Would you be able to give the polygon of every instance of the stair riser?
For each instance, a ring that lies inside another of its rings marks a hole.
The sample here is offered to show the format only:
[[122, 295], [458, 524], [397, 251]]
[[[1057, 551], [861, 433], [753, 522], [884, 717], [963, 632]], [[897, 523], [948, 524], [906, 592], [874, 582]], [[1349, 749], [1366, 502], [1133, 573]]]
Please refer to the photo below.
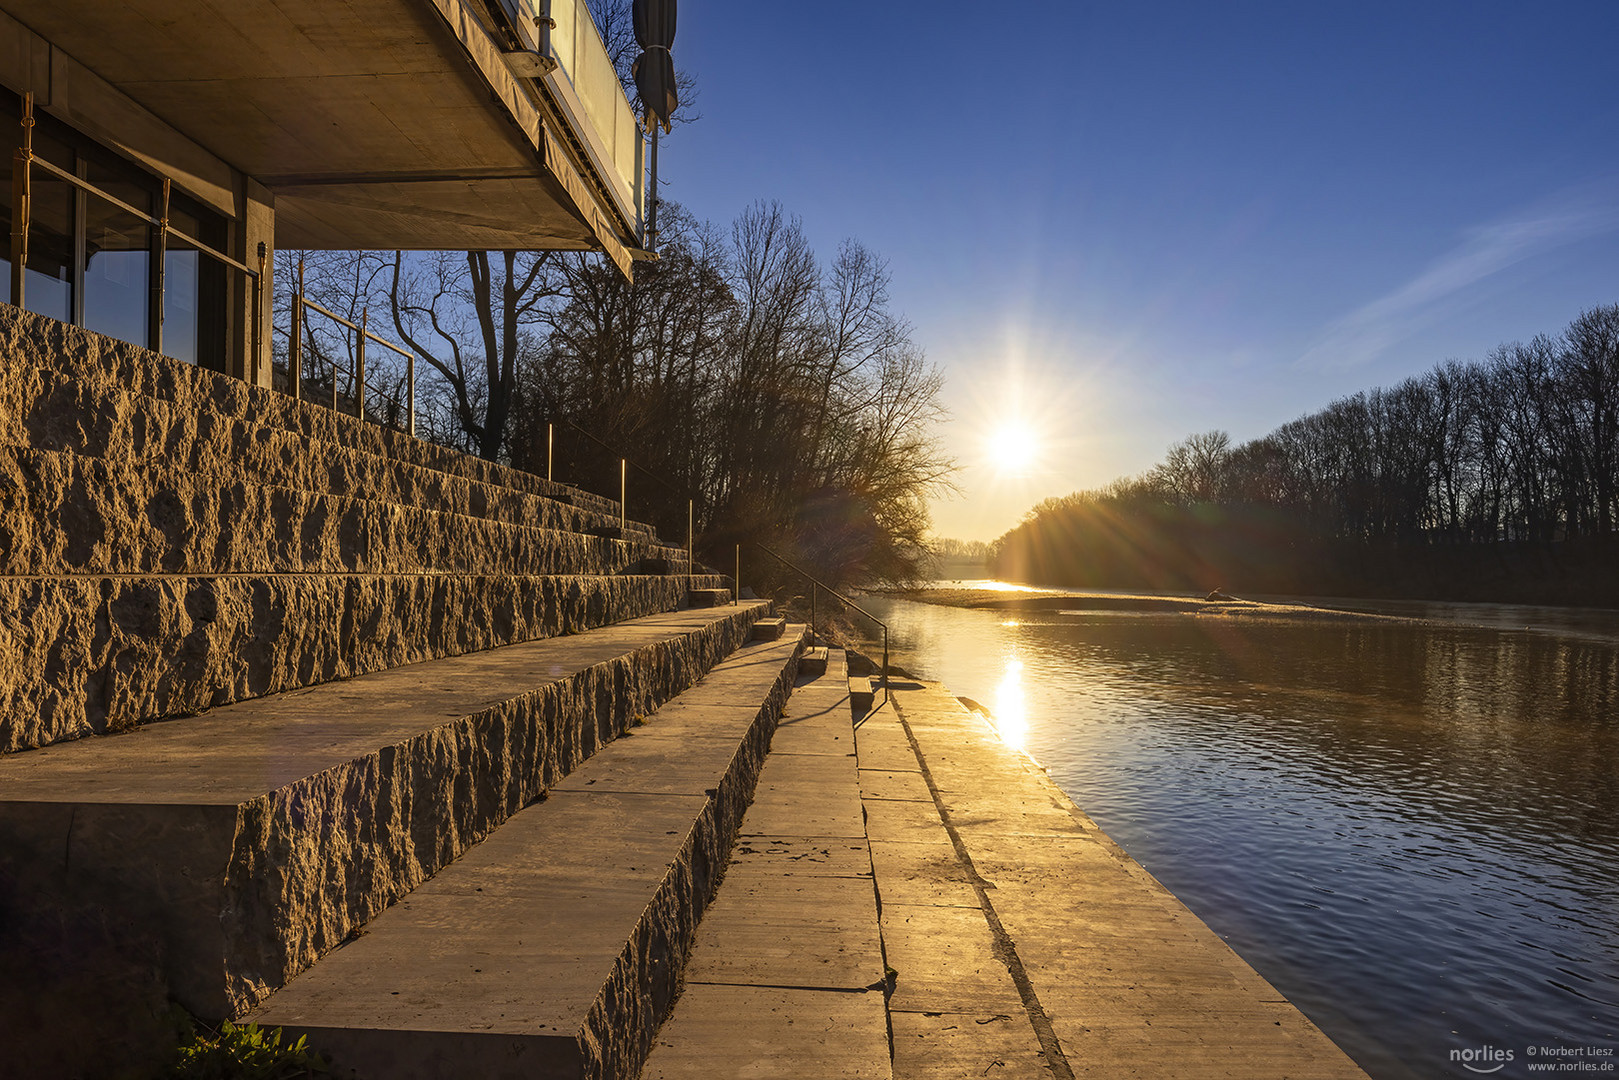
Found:
[[[297, 782], [241, 807], [148, 807], [0, 804], [0, 868], [13, 875], [54, 873], [69, 879], [55, 887], [67, 895], [102, 889], [106, 903], [147, 920], [148, 933], [161, 943], [170, 992], [193, 1012], [211, 1018], [234, 1017], [303, 970], [392, 902], [436, 872], [657, 705], [687, 688], [745, 639], [757, 610], [745, 610], [690, 634], [649, 645], [428, 733]], [[71, 859], [61, 856], [71, 832]]]
[[246, 483], [224, 485], [186, 473], [108, 468], [107, 463], [74, 455], [0, 447], [0, 500], [17, 510], [0, 536], [0, 574], [454, 573], [459, 574], [632, 574], [654, 559], [684, 571], [684, 550], [648, 542], [642, 534], [618, 542], [575, 532], [514, 526], [501, 521]]
[[[14, 380], [18, 422], [0, 433], [0, 442], [94, 458], [115, 467], [160, 468], [237, 483], [242, 481], [416, 506], [540, 527], [579, 531], [618, 524], [617, 503], [531, 478], [548, 489], [543, 497], [523, 488], [506, 488], [425, 467], [414, 444], [392, 447], [401, 457], [309, 438], [286, 428], [131, 393], [117, 386], [46, 371], [36, 382]], [[649, 527], [632, 521], [626, 524], [632, 533], [650, 534]], [[504, 470], [508, 479], [527, 475]]]
[[593, 628], [679, 607], [686, 591], [685, 577], [516, 577], [287, 575], [258, 577], [0, 578], [0, 750], [12, 751], [85, 735], [124, 730], [151, 719], [194, 713], [212, 706], [423, 660]]
[[195, 416], [217, 414], [284, 429], [303, 442], [333, 443], [488, 485], [541, 496], [564, 495], [581, 507], [611, 516], [617, 509], [612, 501], [413, 438], [274, 391], [261, 388], [14, 307], [0, 308], [0, 312], [0, 441], [29, 444], [21, 419], [49, 384], [47, 373], [56, 372], [99, 390], [126, 393], [173, 403], [181, 414]]
[[[578, 1033], [458, 1035], [435, 1032], [287, 1025], [288, 1034], [304, 1034], [331, 1059], [338, 1072], [369, 1080], [434, 1080], [447, 1074], [519, 1080], [628, 1080], [638, 1075], [658, 1030], [671, 1011], [701, 916], [714, 897], [796, 674], [796, 662], [785, 666], [760, 708], [721, 780], [687, 835], [626, 943], [607, 981]], [[558, 799], [580, 796], [562, 793]]]
[[591, 1080], [628, 1080], [639, 1075], [658, 1030], [672, 1010], [703, 912], [714, 898], [757, 783], [774, 732], [797, 673], [796, 660], [784, 670], [719, 785], [624, 950], [610, 980], [590, 1012], [580, 1042], [587, 1054], [584, 1075]]

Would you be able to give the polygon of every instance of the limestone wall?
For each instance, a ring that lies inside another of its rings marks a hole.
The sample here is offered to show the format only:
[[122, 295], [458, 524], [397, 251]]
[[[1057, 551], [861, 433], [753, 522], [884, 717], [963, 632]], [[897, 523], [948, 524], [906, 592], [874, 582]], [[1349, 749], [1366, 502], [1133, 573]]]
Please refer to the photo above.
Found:
[[682, 605], [688, 586], [726, 587], [719, 576], [685, 577], [684, 552], [635, 523], [616, 539], [617, 506], [609, 500], [480, 460], [12, 307], [0, 304], [0, 753], [111, 731], [236, 700], [410, 662], [600, 626]]

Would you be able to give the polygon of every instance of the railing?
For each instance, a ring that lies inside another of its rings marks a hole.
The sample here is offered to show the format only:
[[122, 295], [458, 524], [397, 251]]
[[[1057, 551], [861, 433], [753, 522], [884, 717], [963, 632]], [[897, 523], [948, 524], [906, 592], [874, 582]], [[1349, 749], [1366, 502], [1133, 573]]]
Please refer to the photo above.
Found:
[[[762, 543], [750, 543], [810, 584], [810, 627], [812, 644], [819, 640], [819, 594], [823, 591], [863, 616], [882, 630], [883, 648], [880, 677], [884, 695], [883, 705], [887, 705], [891, 695], [888, 677], [889, 651], [889, 627], [853, 600]], [[653, 470], [647, 469], [578, 424], [564, 420], [565, 424], [619, 460], [620, 485], [619, 502], [621, 530], [626, 522], [628, 469], [632, 467], [665, 489], [687, 499], [687, 557], [688, 579], [693, 572], [694, 518], [695, 497], [671, 484]], [[547, 426], [547, 450], [546, 479], [555, 482], [555, 424], [550, 422]], [[733, 602], [737, 602], [741, 588], [741, 545], [737, 544]]]
[[93, 195], [157, 229], [154, 289], [156, 309], [155, 328], [151, 336], [151, 348], [161, 353], [165, 290], [165, 259], [169, 237], [177, 238], [205, 255], [246, 275], [253, 283], [251, 346], [255, 361], [261, 349], [267, 251], [264, 243], [258, 244], [256, 269], [185, 233], [170, 224], [171, 179], [162, 177], [160, 215], [155, 217], [118, 198], [103, 189], [33, 153], [34, 96], [32, 91], [24, 93], [22, 117], [23, 138], [13, 160], [11, 260], [12, 269], [10, 302], [17, 307], [24, 308], [32, 206], [32, 173], [36, 167], [88, 194]]
[[635, 227], [639, 228], [643, 192], [642, 165], [642, 141], [636, 119], [585, 0], [503, 0], [524, 38], [532, 37], [535, 51], [557, 64], [557, 73], [540, 79], [554, 91], [563, 91], [564, 105], [595, 132], [596, 140], [580, 132], [590, 154], [598, 159], [596, 165], [614, 185]]
[[[583, 427], [569, 420], [563, 420], [564, 424], [619, 459], [619, 512], [621, 533], [627, 526], [628, 471], [631, 467], [666, 490], [686, 499], [687, 509], [686, 555], [688, 586], [694, 574], [694, 520], [695, 498], [690, 492], [676, 487], [655, 472], [634, 461]], [[546, 480], [554, 482], [555, 450], [555, 424], [547, 423], [547, 447]]]
[[[407, 368], [407, 433], [414, 437], [416, 432], [415, 387], [415, 355], [370, 331], [368, 327], [368, 309], [362, 310], [362, 321], [358, 324], [331, 311], [315, 301], [308, 299], [304, 291], [304, 263], [299, 261], [297, 285], [290, 313], [289, 370], [292, 397], [302, 398], [302, 364], [304, 328], [306, 324], [305, 309], [310, 309], [356, 332], [355, 362], [351, 372], [351, 386], [354, 397], [355, 415], [363, 422], [365, 418], [366, 370], [365, 365], [365, 343], [369, 339], [406, 358]], [[339, 384], [337, 364], [334, 355], [332, 379], [332, 409], [339, 412]]]
[[[753, 546], [769, 555], [783, 566], [802, 577], [811, 584], [811, 613], [810, 624], [812, 644], [817, 641], [818, 591], [823, 590], [882, 629], [883, 639], [883, 656], [880, 677], [884, 695], [883, 704], [887, 705], [891, 694], [888, 677], [889, 649], [889, 636], [887, 624], [873, 615], [847, 596], [816, 578], [805, 570], [762, 543], [754, 542]], [[737, 585], [740, 592], [740, 545], [738, 545]]]

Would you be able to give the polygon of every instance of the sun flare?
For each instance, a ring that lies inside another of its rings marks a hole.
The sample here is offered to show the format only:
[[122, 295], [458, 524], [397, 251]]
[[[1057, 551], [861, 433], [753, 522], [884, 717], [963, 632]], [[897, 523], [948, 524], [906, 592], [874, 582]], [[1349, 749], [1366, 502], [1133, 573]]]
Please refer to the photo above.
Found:
[[1003, 472], [1022, 473], [1032, 466], [1039, 453], [1038, 442], [1033, 432], [1021, 424], [1008, 423], [993, 433], [988, 441], [988, 454], [993, 464]]

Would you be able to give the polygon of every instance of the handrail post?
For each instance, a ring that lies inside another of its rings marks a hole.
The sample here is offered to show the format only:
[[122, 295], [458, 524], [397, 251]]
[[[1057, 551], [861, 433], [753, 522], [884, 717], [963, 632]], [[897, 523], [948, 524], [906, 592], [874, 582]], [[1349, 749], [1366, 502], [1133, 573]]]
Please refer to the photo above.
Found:
[[407, 355], [407, 372], [408, 386], [407, 390], [409, 417], [409, 435], [414, 438], [416, 434], [415, 387], [415, 355], [413, 353]]
[[687, 550], [688, 590], [692, 589], [694, 572], [694, 500], [688, 499], [688, 527]]
[[889, 635], [887, 626], [883, 623], [883, 663], [881, 677], [884, 693], [884, 705], [888, 703], [891, 697], [891, 691], [889, 685]]
[[812, 594], [811, 617], [811, 647], [817, 646], [818, 642], [817, 626], [818, 620], [817, 614], [818, 600], [818, 583], [812, 579]]
[[739, 542], [736, 546], [735, 563], [735, 576], [733, 580], [733, 606], [739, 605], [740, 583], [740, 567], [741, 563], [740, 552], [741, 546]]
[[252, 356], [246, 368], [256, 374], [262, 346], [262, 326], [265, 295], [265, 274], [267, 262], [267, 245], [261, 240], [257, 246], [257, 255], [258, 269], [254, 284], [252, 339]]
[[620, 496], [620, 530], [621, 535], [627, 530], [627, 513], [626, 509], [627, 487], [627, 459], [621, 457]]
[[368, 308], [363, 308], [362, 313], [362, 321], [357, 337], [356, 370], [355, 383], [356, 417], [363, 422], [365, 418], [364, 405], [365, 383], [365, 347], [368, 323]]
[[304, 259], [300, 258], [298, 266], [296, 295], [291, 306], [291, 337], [289, 363], [291, 382], [291, 394], [294, 400], [300, 400], [301, 396], [302, 343], [304, 316], [304, 291], [305, 269]]
[[548, 482], [553, 481], [554, 445], [554, 423], [547, 423], [547, 463], [546, 478]]
[[33, 91], [24, 94], [22, 121], [22, 144], [14, 153], [12, 202], [13, 216], [11, 247], [11, 303], [20, 308], [25, 304], [25, 279], [28, 256], [28, 242], [31, 214], [31, 181], [33, 114]]
[[153, 288], [153, 299], [155, 310], [155, 322], [152, 338], [152, 350], [161, 354], [163, 350], [163, 329], [165, 313], [165, 282], [167, 237], [169, 228], [171, 197], [171, 179], [165, 176], [162, 180], [161, 212], [157, 231]]

